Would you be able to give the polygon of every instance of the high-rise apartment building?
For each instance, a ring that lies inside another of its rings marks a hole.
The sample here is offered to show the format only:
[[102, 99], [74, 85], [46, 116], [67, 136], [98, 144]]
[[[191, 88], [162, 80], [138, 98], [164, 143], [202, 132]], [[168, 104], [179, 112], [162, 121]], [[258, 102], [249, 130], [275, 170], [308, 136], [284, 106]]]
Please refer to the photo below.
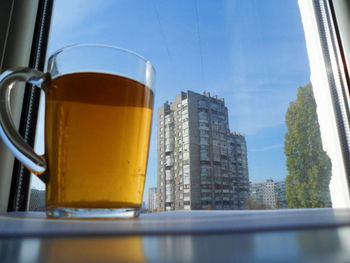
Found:
[[158, 109], [158, 191], [157, 195], [158, 211], [177, 210], [214, 209], [243, 209], [245, 200], [249, 195], [249, 185], [246, 140], [242, 134], [229, 132], [228, 112], [223, 99], [212, 96], [208, 93], [200, 94], [189, 91], [176, 96], [175, 101], [171, 103], [167, 102]]
[[265, 181], [267, 182], [259, 183], [255, 183], [251, 184], [251, 197], [255, 199], [257, 202], [265, 204], [272, 208], [287, 208], [288, 206], [285, 194], [286, 194], [286, 186], [284, 181], [276, 182], [271, 179], [269, 179]]
[[45, 191], [43, 190], [31, 189], [30, 194], [29, 211], [45, 211]]
[[148, 194], [148, 210], [151, 212], [153, 212], [157, 211], [157, 187], [151, 187], [150, 189], [149, 187]]

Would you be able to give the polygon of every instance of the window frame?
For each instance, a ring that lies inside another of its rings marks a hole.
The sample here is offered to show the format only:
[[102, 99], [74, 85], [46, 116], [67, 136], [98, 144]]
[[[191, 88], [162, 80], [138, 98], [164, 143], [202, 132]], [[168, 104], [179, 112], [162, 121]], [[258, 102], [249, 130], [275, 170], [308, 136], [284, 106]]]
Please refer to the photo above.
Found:
[[[2, 72], [13, 67], [26, 66], [40, 70], [44, 70], [52, 10], [54, 1], [46, 0], [36, 0], [32, 1], [20, 0], [6, 0], [1, 2], [1, 13], [8, 14], [5, 19], [6, 31], [1, 31], [0, 46], [0, 50], [2, 54], [0, 67]], [[30, 184], [30, 172], [7, 150], [5, 145], [1, 141], [0, 150], [0, 193], [0, 211], [25, 211], [27, 207]], [[14, 122], [17, 127], [20, 134], [29, 145], [33, 147], [35, 138], [37, 118], [40, 98], [40, 90], [30, 85], [26, 85], [24, 90], [24, 84], [19, 84], [19, 87], [13, 90], [11, 94], [11, 109]]]
[[[299, 0], [299, 6], [303, 22], [311, 72], [311, 83], [317, 87], [314, 93], [318, 111], [323, 112], [323, 118], [319, 118], [323, 146], [329, 155], [335, 168], [332, 167], [332, 179], [330, 185], [330, 191], [333, 208], [350, 208], [349, 178], [350, 174], [350, 131], [349, 126], [350, 122], [349, 87], [348, 61], [346, 60], [342, 38], [340, 35], [339, 26], [350, 23], [336, 15], [335, 10], [341, 6], [341, 1], [325, 0], [319, 0], [305, 1]], [[350, 14], [350, 5], [344, 13]], [[350, 53], [349, 44], [346, 48]], [[326, 138], [332, 138], [333, 142]], [[324, 133], [324, 139], [322, 133]]]
[[[32, 1], [20, 0], [1, 1], [0, 7], [9, 15], [1, 18], [8, 21], [3, 25], [7, 27], [0, 39], [0, 50], [2, 54], [0, 65], [0, 70], [20, 65], [28, 66], [40, 70], [44, 69], [50, 24], [54, 0], [36, 0]], [[332, 90], [333, 106], [336, 112], [336, 121], [339, 131], [343, 161], [348, 181], [350, 181], [350, 139], [347, 133], [349, 126], [350, 115], [348, 102], [345, 98], [349, 97], [349, 63], [345, 54], [350, 47], [348, 43], [343, 42], [344, 38], [341, 29], [347, 22], [338, 15], [340, 9], [341, 1], [325, 0], [313, 0], [312, 5], [320, 12], [314, 12], [319, 22], [319, 29], [326, 26], [330, 30], [334, 50], [328, 50], [338, 55], [337, 67], [340, 78], [344, 81], [339, 88]], [[30, 174], [6, 149], [1, 142], [0, 149], [0, 192], [0, 211], [25, 211], [27, 206], [30, 178]], [[40, 91], [35, 88], [28, 86], [25, 91], [14, 91], [12, 106], [15, 124], [19, 126], [19, 131], [29, 145], [34, 146], [35, 134], [40, 95]], [[23, 50], [20, 54], [14, 57], [14, 51]], [[350, 4], [344, 13], [350, 14]], [[21, 37], [25, 37], [25, 41], [17, 41]], [[332, 70], [329, 74], [336, 74]], [[35, 18], [33, 24], [33, 14]], [[14, 34], [9, 33], [13, 30]]]

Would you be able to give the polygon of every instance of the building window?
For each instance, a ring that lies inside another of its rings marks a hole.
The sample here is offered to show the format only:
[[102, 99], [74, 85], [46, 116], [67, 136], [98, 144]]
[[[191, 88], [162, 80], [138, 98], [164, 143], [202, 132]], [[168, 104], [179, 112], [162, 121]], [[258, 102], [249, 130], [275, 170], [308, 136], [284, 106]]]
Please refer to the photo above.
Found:
[[188, 144], [189, 142], [189, 136], [184, 136], [183, 139], [184, 144]]
[[189, 158], [189, 152], [184, 152], [183, 155], [183, 160], [188, 160]]

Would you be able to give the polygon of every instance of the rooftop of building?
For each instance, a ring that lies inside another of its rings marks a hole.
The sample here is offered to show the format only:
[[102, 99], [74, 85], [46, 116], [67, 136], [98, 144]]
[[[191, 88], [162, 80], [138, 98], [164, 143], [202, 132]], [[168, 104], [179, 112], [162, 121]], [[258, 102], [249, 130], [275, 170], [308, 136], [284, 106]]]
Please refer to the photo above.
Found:
[[[176, 96], [181, 96], [182, 100], [186, 99], [189, 96], [187, 95], [191, 93], [198, 96], [202, 96], [216, 100], [220, 102], [224, 102], [225, 101], [224, 98], [220, 98], [216, 95], [211, 95], [210, 92], [208, 92], [204, 91], [202, 94], [189, 90], [185, 91], [187, 92], [182, 91], [179, 95]], [[167, 100], [166, 103], [169, 103]]]
[[230, 135], [235, 136], [244, 137], [246, 136], [242, 133], [238, 132], [230, 132]]
[[213, 95], [213, 96], [209, 93], [211, 92], [208, 92], [204, 91], [203, 94], [199, 94], [199, 95], [203, 95], [203, 96], [216, 99], [222, 102], [224, 102], [224, 98], [218, 98], [218, 96], [217, 95]]
[[286, 183], [283, 181], [275, 181], [272, 179], [266, 179], [266, 181], [264, 182], [250, 182], [252, 186], [253, 185], [263, 184], [270, 183]]

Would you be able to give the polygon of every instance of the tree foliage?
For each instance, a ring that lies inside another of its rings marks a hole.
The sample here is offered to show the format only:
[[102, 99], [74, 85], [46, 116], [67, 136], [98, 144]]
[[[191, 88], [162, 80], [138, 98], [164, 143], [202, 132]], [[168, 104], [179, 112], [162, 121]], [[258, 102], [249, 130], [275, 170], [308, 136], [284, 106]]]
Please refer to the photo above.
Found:
[[329, 184], [331, 176], [331, 162], [328, 156], [322, 147], [320, 131], [316, 110], [316, 105], [311, 84], [298, 88], [297, 101], [291, 102], [286, 115], [286, 123], [288, 130], [285, 136], [285, 146], [284, 150], [287, 158], [287, 166], [288, 174], [286, 178], [286, 197], [289, 208], [307, 208], [326, 207], [330, 206]]

